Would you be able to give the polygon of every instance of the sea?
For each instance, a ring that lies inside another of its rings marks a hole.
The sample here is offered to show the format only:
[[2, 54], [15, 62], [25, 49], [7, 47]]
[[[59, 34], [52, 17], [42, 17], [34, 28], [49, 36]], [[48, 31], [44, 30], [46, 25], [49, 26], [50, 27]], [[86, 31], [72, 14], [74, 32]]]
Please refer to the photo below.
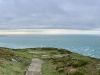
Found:
[[88, 56], [94, 57], [96, 58], [100, 58], [100, 35], [0, 35], [0, 47], [14, 48], [14, 49], [18, 48], [16, 49], [21, 48], [28, 48], [43, 47], [48, 47], [61, 48], [66, 49], [70, 51], [74, 52]]

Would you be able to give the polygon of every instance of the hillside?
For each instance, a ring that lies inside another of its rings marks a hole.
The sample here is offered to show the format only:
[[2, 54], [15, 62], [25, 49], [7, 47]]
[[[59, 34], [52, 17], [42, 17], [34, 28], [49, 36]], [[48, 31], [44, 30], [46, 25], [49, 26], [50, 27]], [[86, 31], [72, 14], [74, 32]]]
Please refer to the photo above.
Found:
[[95, 58], [90, 57], [81, 55], [76, 53], [74, 53], [64, 49], [50, 48], [34, 48], [18, 49], [12, 49], [8, 48], [0, 47], [0, 75], [25, 75], [26, 71], [31, 63], [31, 60], [34, 58], [38, 58], [42, 60], [43, 60], [44, 64], [42, 66], [42, 75], [100, 75], [100, 60]]

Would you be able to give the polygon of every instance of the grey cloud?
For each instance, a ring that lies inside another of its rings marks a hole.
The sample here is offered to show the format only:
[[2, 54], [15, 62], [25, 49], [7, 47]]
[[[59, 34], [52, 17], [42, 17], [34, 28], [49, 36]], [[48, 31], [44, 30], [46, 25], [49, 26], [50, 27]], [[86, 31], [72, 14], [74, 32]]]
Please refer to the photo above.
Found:
[[100, 11], [99, 6], [100, 8], [100, 1], [98, 0], [66, 0], [60, 1], [62, 0], [0, 0], [0, 29], [76, 29], [83, 30], [100, 28], [100, 24], [99, 19], [100, 21], [100, 14], [99, 16]]

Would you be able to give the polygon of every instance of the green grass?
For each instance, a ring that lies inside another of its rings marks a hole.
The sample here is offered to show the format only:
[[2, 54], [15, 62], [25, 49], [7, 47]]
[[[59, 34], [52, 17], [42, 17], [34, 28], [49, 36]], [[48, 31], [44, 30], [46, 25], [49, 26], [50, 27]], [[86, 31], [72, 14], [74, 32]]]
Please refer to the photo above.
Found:
[[44, 62], [42, 69], [42, 75], [52, 75], [52, 68], [51, 64], [52, 66], [51, 62], [47, 60], [47, 61]]
[[[20, 62], [6, 61], [5, 62], [3, 61], [4, 62], [2, 66], [0, 68], [0, 75], [23, 75], [24, 74], [26, 69], [27, 69], [28, 65], [26, 67], [25, 64], [21, 64]], [[23, 70], [23, 68], [24, 68], [24, 69]]]
[[[100, 66], [96, 66], [99, 64], [100, 64], [100, 60], [95, 58], [90, 57], [81, 55], [81, 54], [74, 53], [64, 49], [50, 48], [34, 48], [18, 49], [12, 49], [0, 47], [0, 75], [25, 75], [25, 72], [28, 68], [31, 62], [32, 58], [39, 58], [43, 60], [44, 62], [44, 64], [42, 66], [42, 75], [100, 75], [100, 69], [96, 69], [99, 68], [100, 68]], [[41, 51], [46, 52], [46, 55], [50, 55], [50, 58], [41, 58], [42, 56], [42, 54], [29, 54], [29, 52], [39, 52]], [[58, 55], [61, 54], [69, 54], [70, 56], [71, 57], [66, 56], [61, 58], [56, 58], [52, 55]], [[12, 59], [16, 60], [17, 61], [12, 61]]]
[[65, 73], [58, 73], [58, 72], [54, 70], [54, 66], [53, 66], [51, 61], [45, 60], [42, 68], [42, 75], [65, 75]]

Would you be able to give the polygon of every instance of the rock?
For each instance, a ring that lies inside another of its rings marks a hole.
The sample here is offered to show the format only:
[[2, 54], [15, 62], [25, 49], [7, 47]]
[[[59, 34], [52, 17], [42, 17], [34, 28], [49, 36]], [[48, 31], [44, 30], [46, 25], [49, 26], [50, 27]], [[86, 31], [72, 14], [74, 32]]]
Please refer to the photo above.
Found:
[[17, 60], [13, 59], [11, 59], [12, 61], [17, 62]]

